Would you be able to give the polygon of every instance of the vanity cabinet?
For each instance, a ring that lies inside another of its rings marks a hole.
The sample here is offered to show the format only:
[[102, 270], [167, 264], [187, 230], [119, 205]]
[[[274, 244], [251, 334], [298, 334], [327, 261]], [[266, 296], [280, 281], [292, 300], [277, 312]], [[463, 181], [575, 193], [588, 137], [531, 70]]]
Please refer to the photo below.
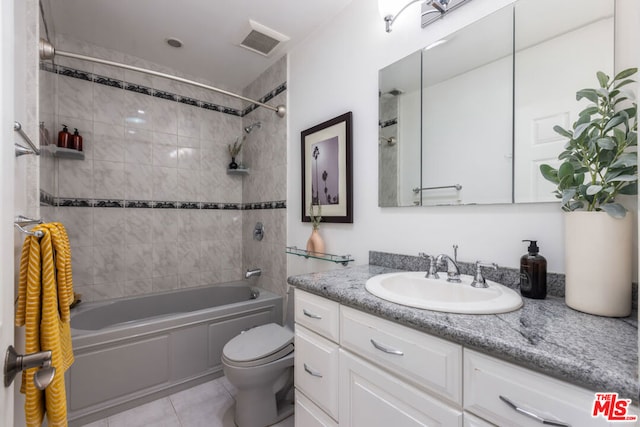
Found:
[[347, 351], [340, 349], [340, 426], [417, 426], [441, 426], [462, 427], [462, 411], [449, 406], [389, 372]]
[[341, 347], [390, 371], [396, 376], [426, 391], [431, 392], [457, 406], [462, 405], [462, 346], [450, 342], [365, 313], [342, 305], [340, 312]]
[[[592, 426], [608, 425], [603, 417], [593, 418], [591, 412], [595, 396], [593, 392], [486, 355], [466, 348], [464, 354], [464, 409], [498, 425], [527, 426], [535, 427], [540, 425], [542, 419], [557, 423], [551, 425]], [[539, 417], [538, 420], [520, 413], [503, 399], [508, 400], [513, 405]], [[629, 415], [637, 414], [637, 408], [630, 408]]]
[[295, 396], [295, 426], [314, 427], [338, 427], [338, 425], [335, 421], [319, 408], [301, 392], [297, 392]]
[[337, 426], [338, 410], [339, 322], [339, 303], [296, 289], [295, 294], [294, 316], [295, 322], [295, 336], [294, 340], [295, 350], [294, 379], [296, 391], [295, 424], [302, 426]]
[[494, 427], [494, 424], [491, 424], [478, 417], [475, 416], [469, 412], [465, 411], [463, 417], [463, 427]]
[[[540, 426], [540, 419], [575, 427], [610, 425], [603, 417], [593, 418], [591, 412], [595, 396], [593, 392], [427, 334], [297, 289], [295, 293], [296, 346], [295, 369], [296, 401], [296, 425], [305, 426], [359, 427], [390, 426], [456, 426], [460, 427], [515, 426]], [[537, 415], [538, 420], [517, 411], [512, 405]], [[637, 406], [629, 409], [629, 415], [638, 415]]]
[[462, 346], [454, 344], [344, 306], [298, 289], [295, 293], [295, 345], [296, 425], [307, 426], [386, 426], [390, 425], [407, 426], [433, 425], [462, 426], [462, 365]]
[[296, 387], [314, 402], [324, 411], [334, 419], [338, 419], [338, 381], [339, 345], [314, 333], [299, 325], [296, 325], [295, 340], [295, 356], [294, 375]]

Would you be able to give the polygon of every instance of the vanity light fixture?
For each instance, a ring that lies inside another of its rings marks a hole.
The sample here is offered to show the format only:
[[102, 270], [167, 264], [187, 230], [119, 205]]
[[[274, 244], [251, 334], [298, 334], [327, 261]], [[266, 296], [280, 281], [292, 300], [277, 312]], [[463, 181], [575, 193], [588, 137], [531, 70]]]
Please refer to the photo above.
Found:
[[421, 2], [421, 27], [423, 28], [470, 0], [411, 0], [402, 7], [394, 14], [389, 11], [398, 10], [397, 0], [379, 0], [378, 3], [380, 12], [383, 16], [386, 32], [391, 32], [393, 24], [396, 20], [408, 7], [417, 2]]

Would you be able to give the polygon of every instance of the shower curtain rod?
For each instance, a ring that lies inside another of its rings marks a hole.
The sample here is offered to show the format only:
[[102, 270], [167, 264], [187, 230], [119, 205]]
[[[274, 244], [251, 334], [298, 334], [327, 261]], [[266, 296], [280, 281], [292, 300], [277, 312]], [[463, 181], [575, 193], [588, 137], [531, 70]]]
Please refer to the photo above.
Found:
[[209, 90], [225, 95], [240, 99], [274, 111], [280, 117], [284, 117], [286, 113], [286, 108], [283, 104], [275, 107], [228, 91], [187, 79], [160, 72], [107, 60], [64, 51], [56, 50], [53, 45], [44, 39], [40, 39], [39, 47], [40, 59], [45, 60], [53, 59], [56, 55], [66, 57], [88, 61], [121, 68], [152, 75], [180, 82]]

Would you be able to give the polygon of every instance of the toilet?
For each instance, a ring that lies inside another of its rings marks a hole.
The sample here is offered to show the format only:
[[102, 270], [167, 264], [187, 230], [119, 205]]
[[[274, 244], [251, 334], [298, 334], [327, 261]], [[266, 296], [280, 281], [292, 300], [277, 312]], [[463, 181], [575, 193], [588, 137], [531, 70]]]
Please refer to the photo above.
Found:
[[276, 423], [291, 415], [294, 409], [292, 396], [294, 356], [294, 337], [293, 328], [286, 323], [292, 322], [293, 295], [288, 291], [287, 311], [285, 315], [285, 327], [274, 323], [266, 324], [252, 328], [231, 339], [224, 347], [222, 357], [223, 370], [228, 380], [237, 388], [235, 414], [235, 422], [238, 427], [265, 427]]

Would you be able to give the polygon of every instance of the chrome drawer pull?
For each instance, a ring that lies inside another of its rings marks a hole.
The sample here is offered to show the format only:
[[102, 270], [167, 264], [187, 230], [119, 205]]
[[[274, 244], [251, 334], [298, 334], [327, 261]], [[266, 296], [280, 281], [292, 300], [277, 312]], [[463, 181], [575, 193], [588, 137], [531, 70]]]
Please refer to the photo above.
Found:
[[322, 378], [323, 376], [318, 372], [308, 367], [308, 366], [305, 362], [304, 367], [305, 371], [311, 375], [315, 377]]
[[542, 417], [532, 412], [519, 407], [513, 402], [509, 399], [501, 395], [500, 394], [499, 398], [513, 409], [518, 412], [526, 416], [536, 420], [545, 425], [555, 426], [560, 427], [571, 427], [570, 424], [559, 421], [549, 420]]
[[311, 313], [305, 309], [303, 309], [303, 314], [308, 317], [315, 319], [322, 319], [322, 317], [318, 315]]
[[381, 344], [377, 342], [373, 339], [369, 340], [375, 348], [386, 353], [396, 355], [403, 356], [404, 354], [402, 351], [391, 348], [387, 346]]

